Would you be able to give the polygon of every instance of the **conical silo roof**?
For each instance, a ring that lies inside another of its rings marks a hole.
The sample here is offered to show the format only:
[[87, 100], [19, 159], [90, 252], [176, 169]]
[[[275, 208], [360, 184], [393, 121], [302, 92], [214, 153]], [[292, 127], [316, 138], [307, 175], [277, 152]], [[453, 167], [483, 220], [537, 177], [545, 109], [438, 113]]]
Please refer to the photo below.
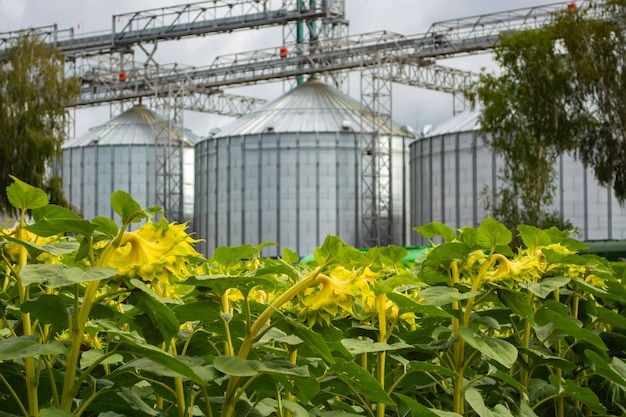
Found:
[[438, 125], [424, 136], [429, 136], [446, 135], [444, 134], [463, 132], [476, 131], [480, 130], [480, 124], [479, 122], [480, 110], [474, 110], [457, 114], [450, 119]]
[[[253, 135], [271, 131], [284, 133], [315, 132], [340, 132], [346, 129], [369, 132], [374, 131], [375, 116], [370, 112], [363, 113], [365, 117], [362, 125], [362, 106], [358, 101], [317, 79], [311, 78], [306, 82], [296, 87], [278, 98], [251, 112], [240, 117], [223, 128], [213, 136], [214, 138], [245, 135]], [[392, 136], [411, 136], [413, 134], [393, 124], [392, 131]]]
[[136, 105], [98, 127], [93, 127], [86, 133], [65, 143], [63, 148], [70, 148], [97, 145], [101, 146], [112, 145], [155, 145], [159, 137], [168, 138], [167, 132], [171, 129], [171, 138], [183, 136], [184, 146], [193, 147], [197, 139], [194, 134], [187, 130], [183, 132], [179, 126], [171, 127], [167, 121], [153, 111], [142, 105]]

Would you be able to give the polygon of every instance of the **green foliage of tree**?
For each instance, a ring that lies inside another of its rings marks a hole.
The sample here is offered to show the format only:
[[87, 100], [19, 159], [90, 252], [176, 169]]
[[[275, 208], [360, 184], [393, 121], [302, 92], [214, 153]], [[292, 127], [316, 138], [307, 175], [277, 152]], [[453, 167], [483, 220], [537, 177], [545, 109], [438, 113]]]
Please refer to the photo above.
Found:
[[558, 34], [552, 26], [540, 30], [515, 33], [503, 36], [500, 45], [495, 51], [495, 60], [502, 69], [502, 74], [482, 73], [473, 93], [474, 99], [481, 103], [482, 110], [479, 120], [487, 147], [493, 150], [501, 157], [503, 164], [499, 174], [504, 186], [496, 192], [496, 201], [489, 202], [488, 207], [496, 217], [512, 228], [521, 223], [545, 227], [559, 222], [559, 217], [546, 209], [552, 204], [556, 177], [555, 162], [560, 154], [573, 149], [572, 138], [580, 123], [578, 112], [580, 106], [574, 93], [573, 75], [554, 46], [558, 39]]
[[584, 163], [594, 169], [595, 176], [602, 185], [612, 186], [616, 196], [622, 205], [626, 200], [626, 60], [626, 36], [623, 31], [626, 24], [626, 0], [610, 0], [605, 2], [592, 2], [590, 8], [568, 13], [560, 14], [556, 19], [555, 28], [562, 37], [562, 42], [570, 69], [575, 75], [575, 94], [584, 104], [588, 121], [575, 137], [578, 157]]
[[[58, 179], [48, 177], [48, 169], [56, 157], [60, 155], [60, 148], [65, 138], [64, 119], [64, 106], [78, 94], [79, 86], [76, 78], [65, 78], [63, 60], [54, 49], [35, 36], [26, 35], [19, 38], [3, 51], [3, 58], [0, 62], [0, 188], [4, 190], [12, 181], [8, 175], [16, 176], [47, 191], [53, 202], [62, 203], [62, 193]], [[12, 207], [4, 196], [0, 199], [0, 212], [12, 212]]]
[[623, 204], [626, 199], [626, 73], [623, 68], [626, 45], [623, 29], [626, 22], [626, 2], [622, 0], [610, 0], [606, 2], [591, 2], [589, 7], [577, 10], [568, 9], [556, 15], [551, 24], [539, 29], [507, 33], [501, 37], [499, 45], [495, 50], [495, 60], [502, 70], [499, 74], [482, 72], [479, 80], [470, 93], [470, 98], [481, 106], [480, 124], [488, 146], [502, 158], [504, 165], [500, 173], [504, 186], [496, 192], [496, 201], [489, 202], [492, 214], [511, 227], [521, 222], [546, 228], [552, 224], [562, 228], [567, 225], [558, 214], [547, 209], [552, 203], [555, 190], [555, 162], [560, 154], [569, 153], [593, 170], [599, 183], [604, 186], [612, 186], [618, 200]]

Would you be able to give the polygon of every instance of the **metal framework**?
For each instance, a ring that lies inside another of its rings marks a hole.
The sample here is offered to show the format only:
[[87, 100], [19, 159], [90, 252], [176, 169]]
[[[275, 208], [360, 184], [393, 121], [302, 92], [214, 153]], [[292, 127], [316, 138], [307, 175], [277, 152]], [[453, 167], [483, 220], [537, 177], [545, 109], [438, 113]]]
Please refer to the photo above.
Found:
[[[61, 51], [69, 62], [99, 60], [97, 65], [89, 64], [89, 68], [73, 67], [84, 79], [80, 97], [73, 107], [111, 103], [121, 106], [128, 100], [147, 97], [161, 103], [159, 110], [173, 121], [182, 121], [182, 108], [229, 114], [242, 113], [259, 104], [259, 100], [224, 94], [221, 89], [227, 86], [250, 84], [279, 79], [296, 79], [308, 74], [318, 74], [332, 79], [333, 84], [341, 88], [349, 71], [359, 71], [361, 75], [361, 102], [364, 108], [363, 118], [375, 116], [376, 124], [373, 135], [362, 136], [362, 237], [364, 246], [388, 244], [391, 240], [391, 157], [388, 140], [391, 134], [392, 82], [447, 92], [455, 95], [455, 113], [457, 103], [463, 104], [458, 91], [476, 77], [473, 73], [434, 64], [438, 59], [489, 50], [497, 43], [500, 34], [513, 30], [537, 28], [546, 25], [554, 13], [571, 7], [572, 3], [563, 2], [434, 23], [426, 33], [408, 36], [385, 31], [348, 37], [345, 16], [345, 0], [210, 0], [197, 3], [112, 16], [112, 32], [77, 35], [72, 30], [60, 31], [55, 26], [33, 29]], [[283, 25], [283, 44], [277, 47], [216, 57], [209, 67], [163, 67], [153, 60], [158, 41], [274, 25]], [[178, 138], [162, 138], [162, 143], [171, 151], [160, 160], [164, 191], [176, 193], [178, 185], [168, 179], [173, 168], [167, 161], [180, 149]], [[144, 51], [147, 58], [142, 67], [134, 64], [134, 46]], [[12, 38], [24, 33], [19, 31], [0, 35], [0, 50], [5, 48]], [[578, 8], [591, 7], [590, 0], [576, 2]], [[595, 3], [599, 14], [603, 4]], [[100, 65], [104, 56], [109, 61]]]

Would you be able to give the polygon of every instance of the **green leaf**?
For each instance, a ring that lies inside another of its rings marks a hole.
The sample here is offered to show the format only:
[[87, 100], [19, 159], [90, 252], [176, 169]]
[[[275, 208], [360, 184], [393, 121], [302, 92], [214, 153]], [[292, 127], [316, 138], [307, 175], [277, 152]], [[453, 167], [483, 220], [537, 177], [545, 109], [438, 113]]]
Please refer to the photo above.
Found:
[[518, 225], [517, 229], [522, 240], [527, 248], [532, 249], [542, 246], [547, 246], [551, 244], [552, 240], [549, 234], [544, 231], [540, 229], [535, 227], [521, 224], [523, 225]]
[[298, 400], [305, 404], [309, 402], [313, 398], [320, 393], [320, 383], [316, 378], [311, 376], [306, 378], [292, 376], [294, 377], [290, 377], [293, 381], [294, 386], [297, 390], [297, 396]]
[[153, 326], [153, 329], [158, 330], [161, 334], [163, 341], [167, 341], [177, 336], [180, 329], [180, 325], [175, 315], [169, 307], [159, 299], [156, 294], [152, 295], [147, 292], [143, 291], [133, 293], [132, 300], [141, 312], [147, 314]]
[[393, 401], [385, 391], [380, 386], [374, 377], [368, 372], [354, 362], [343, 362], [341, 363], [336, 363], [330, 367], [329, 373], [335, 374], [340, 380], [347, 384], [350, 388], [359, 393], [372, 402], [381, 403], [388, 405], [394, 405]]
[[462, 417], [457, 413], [439, 410], [428, 408], [418, 402], [414, 399], [405, 395], [398, 393], [393, 394], [402, 402], [410, 408], [412, 417]]
[[442, 237], [445, 242], [450, 242], [456, 239], [456, 235], [455, 231], [448, 226], [442, 223], [436, 222], [429, 223], [430, 224], [413, 228], [413, 230], [419, 233], [427, 239], [431, 239], [436, 236]]
[[424, 265], [429, 265], [436, 266], [440, 264], [448, 265], [453, 260], [459, 260], [461, 261], [466, 260], [470, 252], [470, 248], [466, 243], [458, 242], [450, 242], [452, 243], [447, 243], [434, 247], [428, 254], [424, 262]]
[[424, 304], [428, 305], [441, 306], [449, 304], [455, 301], [465, 300], [482, 294], [482, 291], [472, 291], [465, 293], [460, 293], [455, 288], [440, 286], [434, 286], [432, 287], [428, 287], [422, 290], [419, 295], [420, 299], [422, 299]]
[[141, 412], [146, 414], [150, 416], [156, 416], [160, 415], [160, 412], [144, 402], [140, 395], [139, 395], [132, 390], [125, 387], [121, 387], [121, 391], [119, 394], [133, 409]]
[[74, 415], [75, 414], [69, 412], [50, 407], [46, 408], [42, 408], [39, 412], [39, 416], [42, 417], [73, 417]]
[[379, 342], [375, 342], [370, 339], [365, 340], [359, 339], [351, 339], [342, 339], [341, 342], [351, 354], [355, 356], [364, 353], [391, 351], [402, 349], [411, 348], [412, 346], [403, 342], [399, 342], [391, 344]]
[[306, 326], [288, 318], [281, 314], [277, 318], [276, 323], [276, 327], [288, 334], [292, 334], [300, 338], [310, 348], [315, 350], [323, 360], [332, 365], [335, 361], [328, 343], [319, 333], [315, 332]]
[[20, 310], [25, 313], [30, 313], [31, 317], [39, 321], [44, 324], [51, 324], [61, 329], [65, 329], [69, 327], [69, 313], [61, 298], [57, 295], [51, 294], [43, 294], [36, 298], [30, 299], [23, 302], [20, 306]]
[[277, 362], [269, 361], [246, 360], [237, 356], [219, 356], [214, 359], [213, 366], [219, 371], [227, 375], [242, 377], [247, 377], [259, 374], [274, 374], [308, 378], [309, 374], [306, 368], [296, 366], [290, 362], [286, 361]]
[[24, 246], [31, 257], [35, 257], [43, 252], [48, 253], [54, 256], [60, 256], [74, 252], [78, 249], [79, 243], [75, 241], [64, 241], [40, 245], [30, 242], [21, 241], [10, 236], [3, 236], [3, 238], [11, 242]]
[[[184, 377], [184, 375], [171, 368], [156, 362], [148, 358], [138, 358], [127, 362], [118, 368], [119, 371], [129, 368], [134, 368], [143, 371], [152, 373], [160, 376], [171, 377]], [[178, 355], [176, 358], [191, 368], [194, 372], [199, 373], [203, 372], [202, 366], [204, 362], [201, 358], [194, 358]]]
[[221, 246], [215, 249], [211, 261], [216, 262], [227, 270], [231, 267], [239, 263], [241, 260], [253, 258], [258, 255], [258, 249], [251, 245], [241, 245], [243, 246], [229, 247]]
[[201, 301], [193, 303], [188, 303], [174, 306], [172, 310], [181, 324], [187, 321], [194, 321], [207, 322], [213, 320], [220, 315], [219, 305], [217, 303], [209, 301]]
[[577, 385], [574, 381], [569, 380], [565, 380], [564, 390], [564, 394], [570, 397], [582, 402], [590, 408], [595, 412], [604, 415], [607, 411], [605, 407], [601, 404], [596, 394], [590, 389], [586, 387], [582, 387]]
[[579, 340], [589, 343], [601, 351], [606, 351], [607, 348], [604, 342], [599, 335], [589, 330], [582, 328], [582, 324], [578, 321], [575, 321], [552, 310], [546, 308], [542, 308], [537, 311], [535, 315], [535, 320], [538, 325], [542, 326], [548, 324], [552, 324], [552, 333], [556, 335], [562, 334], [573, 337]]
[[611, 363], [606, 362], [602, 357], [592, 350], [585, 350], [585, 355], [590, 361], [593, 367], [598, 374], [608, 379], [609, 381], [622, 387], [622, 389], [626, 389], [626, 365], [623, 361], [616, 357], [612, 359]]
[[111, 205], [115, 212], [121, 217], [123, 224], [127, 225], [128, 224], [138, 222], [147, 217], [139, 204], [133, 199], [131, 195], [126, 192], [121, 190], [116, 190], [111, 197]]
[[465, 399], [470, 405], [475, 412], [481, 417], [513, 417], [513, 416], [508, 408], [501, 404], [496, 405], [493, 409], [489, 409], [485, 404], [481, 394], [479, 391], [473, 388], [470, 388], [465, 391]]
[[117, 269], [96, 267], [88, 268], [84, 270], [74, 267], [69, 268], [63, 265], [57, 264], [33, 264], [26, 265], [21, 269], [22, 284], [26, 286], [34, 284], [44, 284], [46, 281], [49, 288], [55, 288], [87, 282], [103, 280], [112, 277], [118, 273]]
[[540, 298], [544, 299], [553, 292], [557, 289], [562, 287], [566, 285], [571, 281], [570, 278], [564, 277], [549, 277], [543, 279], [539, 281], [525, 281], [518, 284], [523, 288], [525, 288]]
[[566, 359], [551, 355], [543, 351], [538, 350], [534, 349], [523, 349], [521, 353], [529, 353], [537, 358], [533, 362], [537, 364], [546, 364], [553, 368], [560, 369], [567, 372], [573, 371], [578, 366]]
[[413, 299], [398, 293], [390, 293], [386, 295], [388, 299], [398, 306], [399, 310], [399, 314], [410, 313], [418, 313], [428, 317], [452, 317], [452, 315], [439, 307], [440, 306], [421, 303]]
[[111, 219], [103, 216], [99, 216], [92, 219], [92, 223], [96, 225], [97, 229], [95, 229], [109, 238], [113, 239], [117, 236], [119, 232], [117, 224]]
[[91, 349], [81, 353], [80, 361], [80, 368], [85, 369], [97, 362], [101, 365], [108, 364], [118, 364], [123, 362], [124, 360], [123, 356], [119, 354], [114, 354], [109, 356], [102, 360], [101, 360], [105, 355], [104, 351], [100, 349]]
[[293, 401], [285, 399], [282, 402], [283, 407], [290, 412], [293, 417], [308, 417], [310, 416], [307, 410], [305, 409], [297, 403]]
[[321, 247], [316, 248], [314, 251], [314, 259], [318, 265], [326, 265], [334, 261], [338, 258], [344, 253], [344, 249], [346, 245], [338, 236], [328, 235], [325, 239]]
[[456, 372], [447, 368], [441, 366], [426, 362], [416, 361], [412, 361], [407, 364], [406, 369], [407, 374], [410, 373], [418, 373], [418, 372], [434, 374], [437, 378], [444, 379], [442, 378], [452, 377], [456, 376]]
[[479, 246], [484, 249], [492, 252], [499, 246], [507, 246], [512, 240], [512, 235], [510, 230], [504, 225], [490, 217], [485, 219], [477, 229], [476, 241]]
[[537, 415], [526, 401], [521, 401], [519, 407], [517, 414], [517, 417], [538, 417]]
[[376, 295], [387, 294], [391, 294], [397, 287], [417, 286], [422, 283], [412, 274], [403, 274], [401, 275], [395, 275], [384, 280], [376, 280], [373, 284], [372, 288]]
[[532, 324], [534, 321], [534, 311], [532, 306], [530, 305], [527, 293], [509, 290], [505, 288], [499, 288], [498, 295], [503, 304], [507, 306], [513, 313], [518, 315], [528, 321]]
[[545, 256], [547, 262], [551, 264], [558, 263], [567, 264], [571, 264], [583, 266], [587, 264], [587, 259], [581, 255], [564, 253], [549, 249], [543, 249], [542, 252]]
[[190, 368], [187, 364], [180, 359], [165, 352], [163, 350], [148, 344], [139, 344], [137, 337], [119, 330], [112, 326], [107, 325], [103, 322], [99, 323], [107, 328], [110, 334], [120, 336], [125, 342], [118, 347], [118, 352], [121, 353], [129, 352], [141, 357], [147, 358], [158, 364], [163, 366], [202, 386], [207, 385], [207, 382]]
[[490, 337], [476, 335], [470, 328], [461, 327], [459, 330], [459, 336], [469, 345], [486, 356], [498, 362], [507, 368], [511, 368], [517, 359], [518, 352], [515, 346], [501, 339]]
[[67, 353], [67, 341], [57, 341], [45, 344], [39, 344], [35, 335], [31, 336], [21, 336], [8, 338], [0, 341], [0, 360], [4, 360], [6, 361], [25, 358], [30, 356], [49, 355], [57, 355]]
[[26, 227], [27, 230], [39, 236], [49, 237], [59, 234], [68, 233], [86, 235], [90, 235], [97, 227], [87, 220], [82, 219], [79, 215], [63, 207], [51, 204], [43, 207], [33, 210], [33, 217], [35, 223]]
[[235, 288], [239, 289], [246, 296], [254, 287], [260, 287], [271, 290], [275, 287], [275, 282], [271, 279], [260, 277], [230, 276], [205, 276], [191, 277], [182, 283], [184, 285], [192, 285], [198, 287], [209, 288], [220, 294], [224, 294], [228, 289]]
[[42, 207], [48, 204], [48, 198], [45, 192], [22, 181], [11, 175], [9, 176], [15, 181], [6, 188], [8, 200], [12, 206], [20, 210], [30, 210]]
[[286, 249], [283, 249], [282, 255], [281, 257], [283, 261], [290, 264], [297, 263], [300, 259], [297, 253], [288, 248], [284, 248]]

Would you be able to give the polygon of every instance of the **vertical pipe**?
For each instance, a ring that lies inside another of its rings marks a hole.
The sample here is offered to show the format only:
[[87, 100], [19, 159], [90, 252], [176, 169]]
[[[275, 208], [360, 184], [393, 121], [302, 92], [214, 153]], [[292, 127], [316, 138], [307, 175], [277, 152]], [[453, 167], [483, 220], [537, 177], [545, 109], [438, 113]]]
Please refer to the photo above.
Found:
[[[429, 183], [428, 198], [429, 196], [429, 204], [428, 221], [431, 222], [433, 221], [433, 190], [434, 186], [433, 185], [433, 176], [429, 174], [428, 178], [430, 178]], [[429, 159], [429, 168], [432, 173], [433, 163], [433, 143], [436, 137], [431, 137], [428, 141], [428, 145], [429, 149], [428, 153]]]
[[443, 135], [440, 145], [441, 153], [440, 169], [441, 175], [441, 184], [440, 188], [441, 196], [441, 223], [447, 223], [449, 219], [446, 219], [446, 215], [445, 211], [446, 203], [445, 190], [446, 186], [445, 181], [446, 181], [445, 164], [445, 148], [446, 144], [447, 136]]
[[559, 163], [559, 171], [558, 169], [559, 175], [559, 207], [560, 219], [563, 220], [564, 218], [564, 166], [563, 155], [559, 155], [558, 159]]
[[407, 183], [407, 169], [409, 165], [409, 142], [408, 138], [404, 137], [402, 139], [401, 167], [402, 171], [402, 200], [401, 233], [402, 239], [400, 243], [402, 245], [410, 244], [408, 234], [408, 230], [410, 227], [410, 219], [407, 217], [410, 215], [410, 211], [407, 206], [407, 200], [410, 200], [410, 184]]
[[300, 190], [300, 137], [300, 132], [296, 137], [296, 167], [295, 171], [296, 181], [296, 240], [296, 246], [295, 250], [301, 257], [302, 255], [301, 251], [300, 232], [302, 227], [301, 222]]
[[606, 186], [606, 205], [607, 211], [606, 215], [607, 221], [606, 225], [607, 231], [607, 239], [613, 239], [613, 198], [612, 194], [613, 188], [610, 186]]
[[335, 222], [335, 233], [339, 236], [341, 236], [340, 219], [340, 212], [341, 214], [340, 205], [340, 178], [341, 180], [340, 171], [340, 137], [339, 139], [340, 134], [338, 131], [335, 135], [335, 213], [336, 217]]
[[588, 200], [589, 194], [588, 196], [589, 191], [587, 181], [587, 166], [583, 164], [583, 206], [584, 220], [583, 222], [585, 230], [584, 234], [584, 240], [589, 240], [589, 205]]
[[461, 179], [460, 174], [460, 133], [455, 134], [455, 152], [454, 150], [455, 158], [455, 201], [454, 205], [455, 209], [455, 223], [457, 228], [463, 226], [461, 225], [460, 214], [461, 210], [460, 203], [461, 200], [460, 195], [460, 183]]
[[98, 188], [99, 183], [98, 179], [99, 179], [98, 171], [99, 165], [98, 161], [99, 157], [99, 148], [96, 144], [94, 147], [94, 189], [93, 187], [94, 193], [94, 216], [98, 216], [98, 205], [99, 201], [98, 196], [99, 193]]
[[471, 165], [472, 197], [472, 226], [477, 228], [478, 224], [478, 194], [477, 153], [477, 145], [478, 137], [476, 131], [472, 131], [471, 156]]
[[316, 211], [315, 218], [316, 216], [315, 246], [321, 245], [322, 241], [320, 238], [320, 212], [321, 208], [320, 201], [320, 142], [319, 131], [316, 134], [316, 147], [315, 145], [316, 153], [316, 171], [315, 175], [316, 181]]
[[354, 186], [355, 194], [354, 198], [355, 204], [355, 217], [354, 215], [355, 223], [355, 237], [354, 246], [358, 245], [362, 238], [360, 235], [362, 221], [361, 216], [360, 197], [363, 193], [362, 187], [362, 183], [360, 175], [361, 169], [360, 165], [361, 159], [361, 148], [359, 140], [360, 135], [356, 132], [353, 132], [354, 144], [353, 149], [354, 147]]
[[277, 157], [276, 169], [276, 216], [275, 220], [276, 224], [276, 243], [278, 244], [277, 251], [277, 255], [280, 256], [282, 247], [281, 232], [281, 222], [280, 213], [282, 205], [281, 202], [281, 159], [281, 136], [279, 132], [276, 142], [276, 159]]
[[231, 213], [232, 205], [231, 207], [232, 194], [231, 190], [233, 185], [231, 184], [232, 178], [231, 172], [232, 168], [231, 153], [230, 151], [231, 147], [231, 135], [227, 139], [226, 147], [227, 153], [227, 165], [225, 170], [227, 178], [226, 179], [226, 241], [228, 246], [232, 246], [231, 235]]
[[[298, 20], [296, 23], [296, 50], [298, 56], [303, 56], [304, 29], [305, 22], [302, 20]], [[303, 4], [304, 0], [297, 0], [297, 7], [299, 12], [301, 12], [303, 8]], [[304, 80], [303, 75], [297, 75], [296, 80], [297, 85], [302, 84]], [[302, 69], [303, 65], [300, 61], [298, 64], [298, 69]]]
[[246, 189], [247, 179], [245, 175], [246, 171], [245, 169], [246, 165], [246, 148], [245, 144], [246, 138], [242, 135], [240, 136], [241, 148], [241, 190], [240, 194], [241, 214], [240, 222], [241, 226], [241, 235], [240, 244], [244, 244], [246, 241], [246, 205], [245, 207], [246, 201]]
[[215, 177], [214, 186], [214, 211], [214, 250], [220, 245], [219, 238], [219, 142], [218, 138], [213, 140], [214, 154], [214, 179]]
[[263, 241], [262, 226], [263, 222], [262, 213], [263, 213], [262, 206], [262, 182], [263, 178], [262, 155], [262, 144], [263, 134], [259, 132], [258, 139], [258, 155], [257, 160], [258, 164], [257, 181], [257, 227], [258, 238], [256, 243], [262, 243]]

